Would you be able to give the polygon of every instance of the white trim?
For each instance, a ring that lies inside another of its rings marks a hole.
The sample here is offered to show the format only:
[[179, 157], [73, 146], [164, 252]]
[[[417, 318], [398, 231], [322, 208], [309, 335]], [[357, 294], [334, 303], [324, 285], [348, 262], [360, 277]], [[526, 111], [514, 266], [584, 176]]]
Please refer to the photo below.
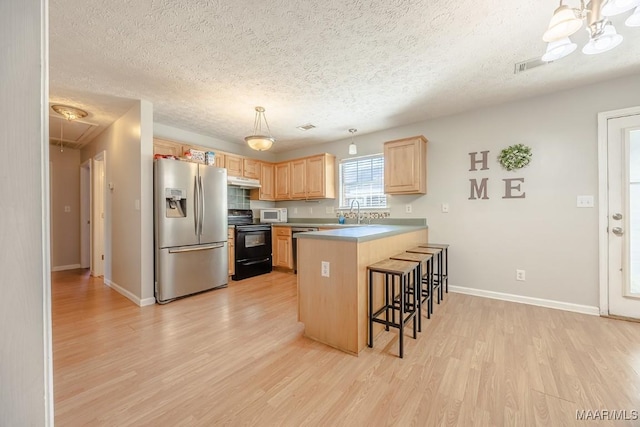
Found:
[[111, 288], [125, 297], [130, 300], [137, 305], [141, 307], [155, 304], [155, 298], [149, 298], [141, 299], [129, 291], [120, 286], [108, 279], [104, 279], [104, 283]]
[[452, 292], [469, 295], [493, 299], [525, 304], [573, 312], [597, 316], [600, 314], [597, 306], [589, 306], [570, 303], [559, 301], [543, 299], [518, 295], [504, 293], [456, 286], [450, 286], [449, 288]]
[[52, 267], [51, 270], [53, 272], [63, 271], [67, 270], [80, 269], [82, 265], [78, 264], [73, 264], [71, 265], [65, 265]]
[[608, 219], [608, 179], [607, 175], [608, 155], [608, 128], [607, 124], [609, 119], [617, 118], [635, 115], [640, 115], [640, 107], [633, 107], [624, 109], [602, 112], [598, 113], [598, 187], [599, 191], [598, 196], [598, 238], [599, 244], [598, 248], [599, 254], [599, 313], [602, 315], [609, 315], [608, 284], [608, 268], [609, 262], [608, 255], [608, 235], [607, 231]]

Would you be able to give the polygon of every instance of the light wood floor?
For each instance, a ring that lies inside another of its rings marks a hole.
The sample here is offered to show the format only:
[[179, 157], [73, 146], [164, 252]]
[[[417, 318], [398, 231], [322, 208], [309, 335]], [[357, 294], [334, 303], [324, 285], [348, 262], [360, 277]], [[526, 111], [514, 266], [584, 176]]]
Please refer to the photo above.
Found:
[[303, 325], [297, 323], [295, 275], [277, 272], [240, 282], [232, 282], [229, 287], [159, 306], [140, 308], [80, 270], [53, 274], [53, 315], [55, 426], [207, 426], [220, 425], [349, 426], [406, 425], [425, 426], [448, 425], [473, 426], [638, 425], [640, 421], [596, 422], [576, 421], [576, 410], [627, 410], [629, 418], [640, 406], [640, 324], [450, 293], [430, 321], [423, 321], [423, 332], [414, 341], [407, 332], [404, 360], [397, 358], [397, 333], [387, 332], [357, 358], [302, 337]]

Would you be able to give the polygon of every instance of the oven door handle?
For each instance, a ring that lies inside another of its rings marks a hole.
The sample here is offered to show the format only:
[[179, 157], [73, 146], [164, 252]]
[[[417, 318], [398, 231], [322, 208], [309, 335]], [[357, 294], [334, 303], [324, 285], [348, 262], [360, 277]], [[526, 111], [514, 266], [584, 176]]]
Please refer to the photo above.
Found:
[[248, 266], [257, 264], [265, 262], [269, 260], [269, 258], [268, 257], [263, 259], [245, 262], [239, 261], [239, 264], [243, 266]]

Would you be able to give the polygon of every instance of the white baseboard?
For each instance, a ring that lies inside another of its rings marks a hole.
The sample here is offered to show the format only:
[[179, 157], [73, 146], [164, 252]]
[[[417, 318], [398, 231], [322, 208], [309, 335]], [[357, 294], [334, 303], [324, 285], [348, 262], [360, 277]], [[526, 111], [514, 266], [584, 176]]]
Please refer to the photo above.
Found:
[[140, 307], [147, 306], [155, 304], [155, 298], [149, 298], [141, 299], [129, 291], [125, 289], [108, 279], [104, 279], [105, 284], [130, 300]]
[[573, 312], [598, 316], [600, 315], [599, 308], [594, 306], [589, 306], [570, 303], [511, 294], [497, 292], [465, 287], [454, 286], [450, 286], [448, 290], [457, 293], [476, 296], [500, 300], [526, 304], [548, 308], [557, 309]]
[[51, 268], [51, 271], [54, 272], [69, 270], [78, 269], [82, 268], [80, 264], [74, 264], [70, 265], [56, 266]]

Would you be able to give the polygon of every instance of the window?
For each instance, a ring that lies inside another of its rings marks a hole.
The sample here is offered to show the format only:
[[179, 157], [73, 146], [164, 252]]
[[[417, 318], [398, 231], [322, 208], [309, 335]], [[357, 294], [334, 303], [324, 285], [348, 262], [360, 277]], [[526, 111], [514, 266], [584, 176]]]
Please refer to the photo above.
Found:
[[382, 154], [377, 155], [347, 159], [342, 160], [340, 164], [340, 208], [349, 208], [352, 201], [357, 200], [360, 204], [360, 208], [384, 208], [387, 206], [384, 191], [384, 158]]

